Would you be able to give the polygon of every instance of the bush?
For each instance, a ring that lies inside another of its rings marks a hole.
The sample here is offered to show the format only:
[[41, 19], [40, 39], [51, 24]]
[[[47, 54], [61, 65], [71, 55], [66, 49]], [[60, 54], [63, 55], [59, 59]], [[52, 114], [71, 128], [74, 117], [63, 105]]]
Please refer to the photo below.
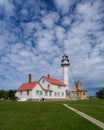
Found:
[[97, 92], [96, 91], [96, 96], [101, 99], [104, 99], [104, 88], [102, 88], [102, 89]]
[[15, 94], [16, 92], [16, 90], [0, 90], [0, 99], [9, 100], [16, 100]]

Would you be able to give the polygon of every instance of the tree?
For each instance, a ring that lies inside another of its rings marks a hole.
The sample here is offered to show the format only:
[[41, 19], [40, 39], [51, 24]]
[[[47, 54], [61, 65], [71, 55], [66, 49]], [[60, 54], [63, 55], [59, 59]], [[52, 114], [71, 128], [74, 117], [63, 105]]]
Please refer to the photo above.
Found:
[[101, 99], [104, 99], [104, 88], [102, 88], [102, 89], [97, 92], [96, 91], [96, 96]]
[[16, 90], [0, 90], [0, 100], [3, 99], [8, 100], [6, 99], [12, 100], [16, 100], [15, 94], [16, 92]]
[[6, 95], [5, 90], [0, 90], [0, 99], [5, 99], [6, 97]]
[[8, 99], [13, 100], [15, 100], [16, 97], [15, 96], [16, 90], [9, 90], [7, 93]]

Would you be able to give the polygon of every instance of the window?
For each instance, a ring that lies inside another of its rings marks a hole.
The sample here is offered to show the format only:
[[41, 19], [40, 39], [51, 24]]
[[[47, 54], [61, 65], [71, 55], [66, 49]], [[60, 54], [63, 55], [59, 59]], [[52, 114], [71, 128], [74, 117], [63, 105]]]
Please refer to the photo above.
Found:
[[60, 96], [60, 92], [58, 92], [58, 96]]
[[57, 96], [57, 92], [55, 92], [54, 95]]
[[22, 91], [20, 91], [21, 96], [22, 95]]
[[85, 96], [85, 93], [83, 93], [83, 96]]
[[44, 84], [44, 79], [42, 81]]
[[49, 95], [48, 94], [47, 90], [46, 92], [45, 90], [45, 96]]
[[79, 97], [79, 93], [76, 93], [76, 97]]
[[27, 95], [29, 95], [29, 90], [27, 90]]
[[51, 92], [49, 92], [49, 96], [51, 96]]
[[62, 92], [62, 96], [64, 96], [64, 92]]
[[40, 91], [40, 95], [42, 95], [42, 91]]
[[50, 85], [48, 83], [48, 89], [50, 89]]
[[61, 89], [61, 86], [58, 86], [58, 89]]
[[40, 95], [39, 94], [39, 90], [36, 90], [36, 96]]
[[76, 90], [78, 88], [78, 84], [76, 84]]

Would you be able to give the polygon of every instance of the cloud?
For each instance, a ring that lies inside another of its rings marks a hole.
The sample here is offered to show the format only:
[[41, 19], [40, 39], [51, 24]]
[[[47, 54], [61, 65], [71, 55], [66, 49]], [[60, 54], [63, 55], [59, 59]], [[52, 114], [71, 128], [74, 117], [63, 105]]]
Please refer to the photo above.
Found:
[[72, 21], [71, 22], [71, 17], [67, 16], [64, 16], [62, 20], [62, 25], [66, 27], [69, 27], [70, 26]]
[[59, 26], [56, 26], [55, 28], [55, 32], [56, 38], [58, 41], [62, 43], [62, 42], [65, 37], [65, 32], [66, 32], [64, 28]]
[[[28, 2], [28, 0], [24, 1], [20, 1], [16, 0], [15, 2], [11, 0], [0, 0], [0, 11], [1, 9], [0, 18], [1, 18], [0, 25], [0, 81], [1, 83], [0, 88], [11, 89], [16, 89], [21, 83], [29, 81], [27, 79], [28, 73], [32, 73], [33, 77], [33, 81], [38, 80], [41, 76], [46, 75], [50, 73], [52, 77], [63, 80], [63, 68], [61, 68], [61, 58], [65, 52], [69, 56], [70, 64], [70, 76], [72, 73], [73, 81], [80, 80], [83, 85], [83, 89], [91, 88], [96, 88], [104, 86], [103, 80], [104, 78], [104, 66], [104, 35], [103, 26], [104, 28], [103, 19], [103, 3], [101, 0], [97, 0], [93, 1], [91, 0], [83, 1], [85, 0], [80, 1], [76, 0], [72, 1], [66, 0], [64, 2], [60, 0], [54, 0], [54, 5], [50, 2], [40, 1], [36, 1], [32, 0]], [[4, 16], [6, 17], [1, 17], [1, 15]]]
[[63, 14], [67, 14], [71, 8], [72, 5], [78, 1], [79, 0], [72, 0], [74, 1], [68, 0], [63, 0], [65, 1], [59, 0], [54, 0], [54, 2], [56, 6], [56, 7], [58, 10], [59, 11]]
[[54, 25], [56, 21], [57, 22], [59, 18], [58, 14], [54, 12], [50, 12], [52, 13], [45, 14], [42, 18], [42, 21], [43, 25], [47, 28], [51, 28], [51, 30]]
[[5, 18], [9, 18], [12, 14], [13, 16], [14, 10], [14, 5], [12, 4], [12, 0], [0, 0], [0, 16], [4, 17]]
[[[65, 50], [70, 57], [71, 66], [70, 67], [72, 70], [72, 72], [76, 79], [83, 79], [83, 81], [85, 81], [89, 82], [92, 86], [98, 86], [99, 84], [100, 82], [103, 86], [103, 81], [101, 81], [101, 77], [97, 77], [99, 76], [101, 72], [102, 78], [103, 76], [101, 70], [102, 67], [104, 62], [103, 57], [101, 54], [102, 50], [104, 53], [104, 51], [101, 47], [103, 42], [101, 42], [103, 38], [103, 30], [101, 31], [102, 26], [103, 28], [103, 23], [101, 22], [102, 16], [102, 6], [100, 2], [101, 1], [95, 1], [92, 5], [92, 2], [88, 1], [90, 2], [85, 2], [79, 3], [77, 4], [75, 12], [74, 21], [68, 31], [67, 31], [65, 40], [62, 42], [64, 42]], [[84, 85], [86, 86], [86, 82], [85, 83]], [[90, 11], [91, 13], [88, 12]], [[96, 80], [97, 82], [94, 81]], [[99, 83], [98, 82], [99, 79]], [[87, 84], [88, 86], [88, 83]]]

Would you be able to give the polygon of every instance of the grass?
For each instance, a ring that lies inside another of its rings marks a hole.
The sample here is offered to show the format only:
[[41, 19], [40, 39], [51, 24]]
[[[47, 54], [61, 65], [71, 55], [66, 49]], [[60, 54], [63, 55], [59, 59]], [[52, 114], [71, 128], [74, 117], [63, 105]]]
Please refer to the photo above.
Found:
[[93, 100], [89, 102], [90, 101], [84, 100], [86, 101], [82, 101], [78, 100], [80, 101], [70, 101], [69, 105], [70, 103], [70, 107], [71, 106], [89, 115], [103, 122], [104, 122], [104, 100]]
[[[75, 113], [66, 108], [61, 104], [64, 102], [11, 102], [7, 101], [3, 102], [1, 100], [0, 105], [0, 130], [89, 130], [87, 129], [94, 130], [100, 130], [102, 129], [98, 127], [85, 119], [81, 117]], [[75, 102], [73, 102], [73, 105], [75, 105]], [[66, 103], [68, 103], [67, 101]]]

